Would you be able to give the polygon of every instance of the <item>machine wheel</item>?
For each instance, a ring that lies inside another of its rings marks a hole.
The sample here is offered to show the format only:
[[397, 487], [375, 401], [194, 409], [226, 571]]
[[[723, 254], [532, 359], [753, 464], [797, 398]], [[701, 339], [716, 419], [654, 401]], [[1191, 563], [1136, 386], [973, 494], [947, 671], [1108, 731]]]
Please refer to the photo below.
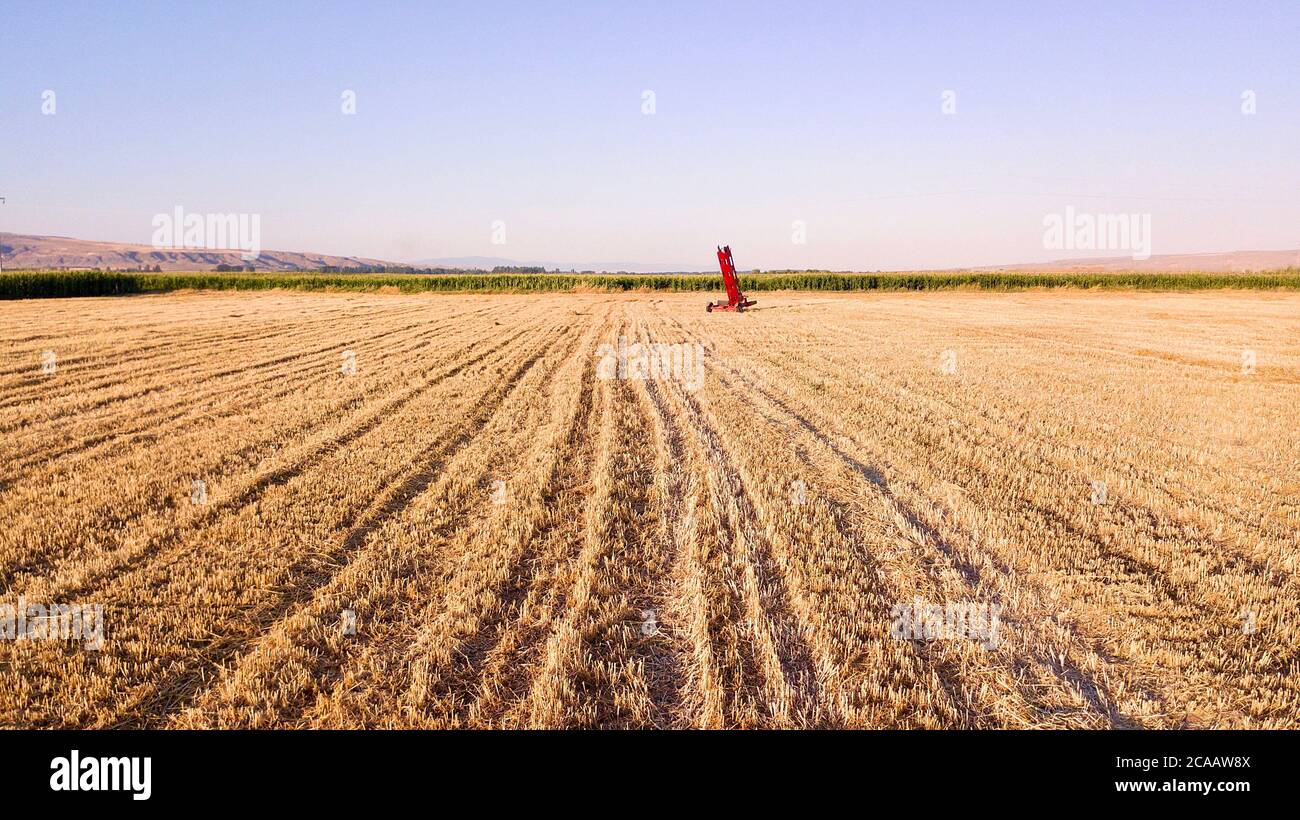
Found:
[[713, 310], [713, 304], [709, 302], [706, 306], [706, 312], [711, 313]]

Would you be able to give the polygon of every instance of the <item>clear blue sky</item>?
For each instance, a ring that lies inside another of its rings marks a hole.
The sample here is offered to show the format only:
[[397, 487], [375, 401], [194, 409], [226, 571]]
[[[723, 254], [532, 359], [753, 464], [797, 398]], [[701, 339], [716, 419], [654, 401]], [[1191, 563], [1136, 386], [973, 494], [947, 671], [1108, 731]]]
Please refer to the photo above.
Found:
[[[712, 245], [729, 241], [741, 267], [879, 269], [1045, 260], [1068, 255], [1043, 249], [1043, 216], [1065, 208], [1151, 213], [1155, 254], [1300, 246], [1300, 2], [615, 3], [561, 2], [464, 3], [6, 2], [0, 27], [0, 230], [148, 243], [153, 215], [172, 210], [261, 213], [262, 247], [405, 259], [478, 254], [526, 260], [712, 264]], [[507, 245], [491, 245], [491, 222], [505, 221]], [[341, 114], [341, 93], [356, 91], [357, 115]], [[807, 244], [790, 242], [794, 219], [807, 224]], [[1241, 114], [1244, 90], [1256, 92], [1256, 115]], [[42, 115], [42, 93], [53, 89], [58, 113]], [[655, 91], [656, 114], [642, 115], [642, 91]], [[956, 92], [956, 114], [941, 113], [943, 91]]]

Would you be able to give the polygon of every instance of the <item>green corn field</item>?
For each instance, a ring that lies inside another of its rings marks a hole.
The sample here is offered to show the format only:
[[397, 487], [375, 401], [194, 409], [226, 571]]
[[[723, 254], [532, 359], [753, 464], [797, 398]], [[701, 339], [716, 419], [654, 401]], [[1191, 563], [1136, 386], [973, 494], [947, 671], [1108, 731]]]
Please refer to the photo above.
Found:
[[[391, 288], [403, 293], [430, 292], [579, 292], [658, 291], [681, 292], [722, 290], [720, 277], [710, 274], [499, 274], [493, 273], [437, 274], [249, 273], [203, 272], [146, 273], [83, 270], [8, 271], [0, 275], [0, 299], [71, 297], [160, 293], [182, 290], [284, 290], [372, 292]], [[741, 288], [746, 291], [912, 291], [962, 289], [1004, 291], [1044, 288], [1088, 288], [1154, 291], [1189, 291], [1219, 289], [1300, 289], [1300, 269], [1290, 268], [1272, 271], [1247, 273], [1153, 272], [1001, 272], [959, 271], [860, 273], [824, 272], [754, 273], [741, 275]]]

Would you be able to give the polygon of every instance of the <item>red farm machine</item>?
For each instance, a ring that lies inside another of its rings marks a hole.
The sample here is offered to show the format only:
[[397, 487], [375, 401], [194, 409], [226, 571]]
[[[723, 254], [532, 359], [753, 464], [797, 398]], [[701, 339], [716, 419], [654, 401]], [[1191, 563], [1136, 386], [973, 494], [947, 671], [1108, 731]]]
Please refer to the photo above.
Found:
[[707, 303], [706, 310], [711, 313], [715, 310], [742, 312], [747, 308], [757, 303], [753, 300], [747, 299], [739, 289], [737, 275], [730, 247], [723, 246], [718, 248], [717, 255], [728, 299], [724, 301]]

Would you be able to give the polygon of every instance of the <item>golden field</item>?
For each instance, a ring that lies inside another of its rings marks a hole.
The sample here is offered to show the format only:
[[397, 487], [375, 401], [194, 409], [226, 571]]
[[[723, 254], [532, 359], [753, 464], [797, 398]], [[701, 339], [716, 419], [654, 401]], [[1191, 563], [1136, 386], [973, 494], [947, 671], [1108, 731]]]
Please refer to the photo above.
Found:
[[[1300, 727], [1300, 295], [1268, 292], [1134, 293], [1051, 292], [842, 295], [765, 293], [747, 314], [705, 314], [706, 294], [393, 295], [268, 292], [0, 302], [0, 603], [102, 605], [103, 646], [40, 638], [0, 640], [0, 727]], [[997, 613], [994, 635], [896, 635], [900, 609], [956, 608]], [[611, 373], [607, 360], [621, 342], [667, 344], [704, 370]]]

